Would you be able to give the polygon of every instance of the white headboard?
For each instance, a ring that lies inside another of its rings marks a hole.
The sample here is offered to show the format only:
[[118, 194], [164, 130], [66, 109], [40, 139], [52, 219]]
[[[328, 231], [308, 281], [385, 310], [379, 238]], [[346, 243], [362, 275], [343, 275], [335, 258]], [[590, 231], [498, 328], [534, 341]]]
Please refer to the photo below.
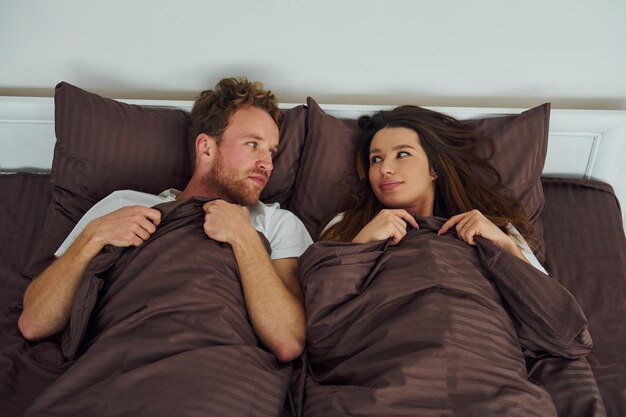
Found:
[[[600, 110], [575, 110], [551, 109], [551, 116], [547, 158], [543, 174], [550, 176], [598, 179], [612, 185], [622, 205], [622, 217], [626, 217], [626, 111]], [[54, 126], [54, 98], [0, 96], [0, 172], [30, 171], [47, 172], [51, 169], [55, 139]], [[497, 108], [430, 107], [435, 110], [463, 119], [521, 113], [525, 109]], [[382, 109], [389, 109], [395, 106], [355, 105], [321, 105], [323, 109], [330, 114], [344, 118], [353, 118]], [[177, 108], [190, 111], [193, 103], [189, 101], [149, 100], [119, 100], [124, 102], [146, 106]], [[283, 103], [282, 108], [290, 108], [298, 104]]]

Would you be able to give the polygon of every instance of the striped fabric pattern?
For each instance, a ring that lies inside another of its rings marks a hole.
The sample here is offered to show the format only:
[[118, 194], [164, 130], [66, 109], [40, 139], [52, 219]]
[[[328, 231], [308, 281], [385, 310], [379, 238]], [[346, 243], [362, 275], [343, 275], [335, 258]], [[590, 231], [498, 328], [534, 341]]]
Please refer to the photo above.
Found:
[[50, 179], [52, 194], [52, 202], [48, 209], [41, 240], [37, 242], [25, 268], [25, 274], [31, 278], [39, 274], [53, 259], [52, 255], [85, 212], [97, 202], [114, 191], [128, 189], [156, 194], [170, 187], [180, 188], [185, 185], [190, 176], [190, 164], [186, 143], [189, 118], [182, 110], [150, 108], [126, 104], [85, 91], [63, 81], [55, 89], [55, 124], [56, 142]]
[[27, 412], [27, 416], [161, 416], [184, 415], [244, 416], [279, 416], [283, 408], [292, 371], [290, 365], [281, 365], [272, 354], [261, 347], [248, 317], [235, 259], [230, 246], [207, 238], [203, 230], [204, 213], [202, 206], [206, 199], [192, 199], [161, 204], [162, 218], [159, 228], [141, 247], [127, 249], [110, 247], [95, 258], [81, 283], [71, 313], [70, 325], [64, 334], [63, 347], [65, 355], [78, 358], [76, 363], [38, 398]]
[[307, 334], [308, 371], [303, 416], [378, 415], [445, 416], [556, 416], [557, 412], [548, 391], [528, 380], [525, 357], [541, 356], [547, 352], [552, 356], [575, 358], [588, 354], [591, 344], [584, 315], [571, 295], [556, 282], [522, 261], [483, 241], [478, 250], [460, 241], [453, 232], [441, 237], [435, 234], [444, 219], [420, 219], [420, 231], [412, 230], [395, 248], [379, 243], [360, 245], [342, 243], [318, 242], [302, 256], [300, 270], [305, 292], [308, 325]]
[[[543, 183], [546, 197], [546, 205], [543, 216], [547, 254], [546, 266], [551, 275], [569, 289], [579, 301], [589, 319], [589, 328], [594, 340], [594, 347], [588, 359], [601, 392], [608, 416], [619, 417], [624, 415], [626, 407], [626, 242], [619, 203], [609, 185], [592, 180], [544, 179]], [[568, 371], [568, 378], [562, 383], [571, 388], [568, 396], [558, 395], [561, 401], [555, 402], [566, 410], [570, 402], [579, 400], [580, 383], [590, 375], [579, 370], [579, 374]], [[552, 365], [549, 372], [542, 370], [542, 374], [555, 375]], [[580, 363], [576, 368], [585, 368], [586, 364]], [[555, 386], [551, 380], [546, 386]]]
[[27, 285], [30, 281], [23, 277], [21, 271], [32, 250], [33, 242], [37, 241], [40, 230], [43, 224], [46, 208], [50, 201], [50, 194], [49, 175], [45, 174], [23, 173], [0, 174], [0, 309], [21, 300], [22, 294]]

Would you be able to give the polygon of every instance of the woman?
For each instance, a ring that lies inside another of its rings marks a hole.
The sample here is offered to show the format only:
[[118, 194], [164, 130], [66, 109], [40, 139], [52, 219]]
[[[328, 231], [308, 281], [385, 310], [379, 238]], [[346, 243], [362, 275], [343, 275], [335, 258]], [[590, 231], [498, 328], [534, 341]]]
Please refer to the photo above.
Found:
[[[586, 355], [592, 347], [586, 320], [574, 298], [555, 280], [505, 254], [496, 245], [524, 260], [522, 236], [531, 237], [532, 229], [519, 202], [496, 191], [501, 178], [479, 150], [490, 141], [475, 136], [453, 118], [418, 107], [404, 106], [358, 120], [362, 131], [357, 168], [365, 190], [348, 202], [348, 208], [321, 235], [326, 242], [316, 242], [299, 258], [299, 274], [305, 294], [307, 318], [307, 365], [304, 415], [318, 417], [354, 415], [467, 416], [557, 416], [550, 393], [530, 380], [527, 367], [531, 361], [564, 357], [570, 360]], [[423, 230], [407, 234], [407, 228], [417, 228], [416, 215]], [[461, 242], [451, 235], [441, 236], [454, 227]], [[330, 241], [368, 243], [356, 245], [336, 243]]]
[[532, 241], [533, 228], [519, 202], [498, 192], [501, 177], [484, 156], [479, 155], [479, 148], [493, 148], [491, 141], [475, 135], [454, 118], [428, 109], [406, 105], [390, 111], [382, 111], [373, 116], [363, 116], [358, 120], [361, 131], [359, 148], [357, 154], [357, 172], [365, 186], [363, 193], [351, 197], [346, 206], [351, 207], [333, 219], [322, 233], [321, 239], [362, 243], [391, 239], [391, 245], [397, 245], [406, 234], [408, 227], [418, 228], [414, 216], [435, 216], [448, 218], [439, 231], [442, 235], [454, 226], [460, 239], [471, 245], [475, 245], [475, 236], [481, 236], [545, 272], [525, 241]]

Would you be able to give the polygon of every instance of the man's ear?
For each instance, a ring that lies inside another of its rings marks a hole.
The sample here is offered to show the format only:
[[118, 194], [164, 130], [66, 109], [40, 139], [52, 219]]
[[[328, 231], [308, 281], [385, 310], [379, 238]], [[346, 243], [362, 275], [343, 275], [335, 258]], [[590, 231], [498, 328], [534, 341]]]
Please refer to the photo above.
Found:
[[209, 162], [215, 153], [215, 149], [217, 145], [215, 138], [204, 133], [201, 133], [197, 136], [195, 145], [196, 151], [196, 160], [199, 162]]

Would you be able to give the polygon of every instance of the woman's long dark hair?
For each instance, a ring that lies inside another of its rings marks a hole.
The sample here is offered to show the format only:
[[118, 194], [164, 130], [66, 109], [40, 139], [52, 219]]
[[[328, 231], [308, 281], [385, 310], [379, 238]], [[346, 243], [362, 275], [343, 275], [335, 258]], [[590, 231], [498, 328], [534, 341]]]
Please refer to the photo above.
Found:
[[349, 196], [344, 205], [344, 216], [342, 220], [322, 233], [321, 240], [351, 241], [384, 207], [374, 194], [369, 178], [369, 148], [374, 135], [384, 127], [403, 127], [415, 131], [427, 156], [432, 170], [436, 173], [434, 215], [447, 218], [476, 208], [504, 232], [507, 224], [512, 223], [532, 246], [533, 227], [526, 216], [520, 202], [499, 192], [501, 179], [499, 174], [488, 161], [493, 154], [493, 143], [490, 139], [476, 135], [454, 118], [438, 112], [415, 106], [405, 105], [389, 111], [381, 111], [372, 116], [362, 116], [358, 121], [361, 132], [357, 140], [359, 144], [356, 156], [356, 167], [360, 181], [363, 183], [362, 191], [357, 194]]

